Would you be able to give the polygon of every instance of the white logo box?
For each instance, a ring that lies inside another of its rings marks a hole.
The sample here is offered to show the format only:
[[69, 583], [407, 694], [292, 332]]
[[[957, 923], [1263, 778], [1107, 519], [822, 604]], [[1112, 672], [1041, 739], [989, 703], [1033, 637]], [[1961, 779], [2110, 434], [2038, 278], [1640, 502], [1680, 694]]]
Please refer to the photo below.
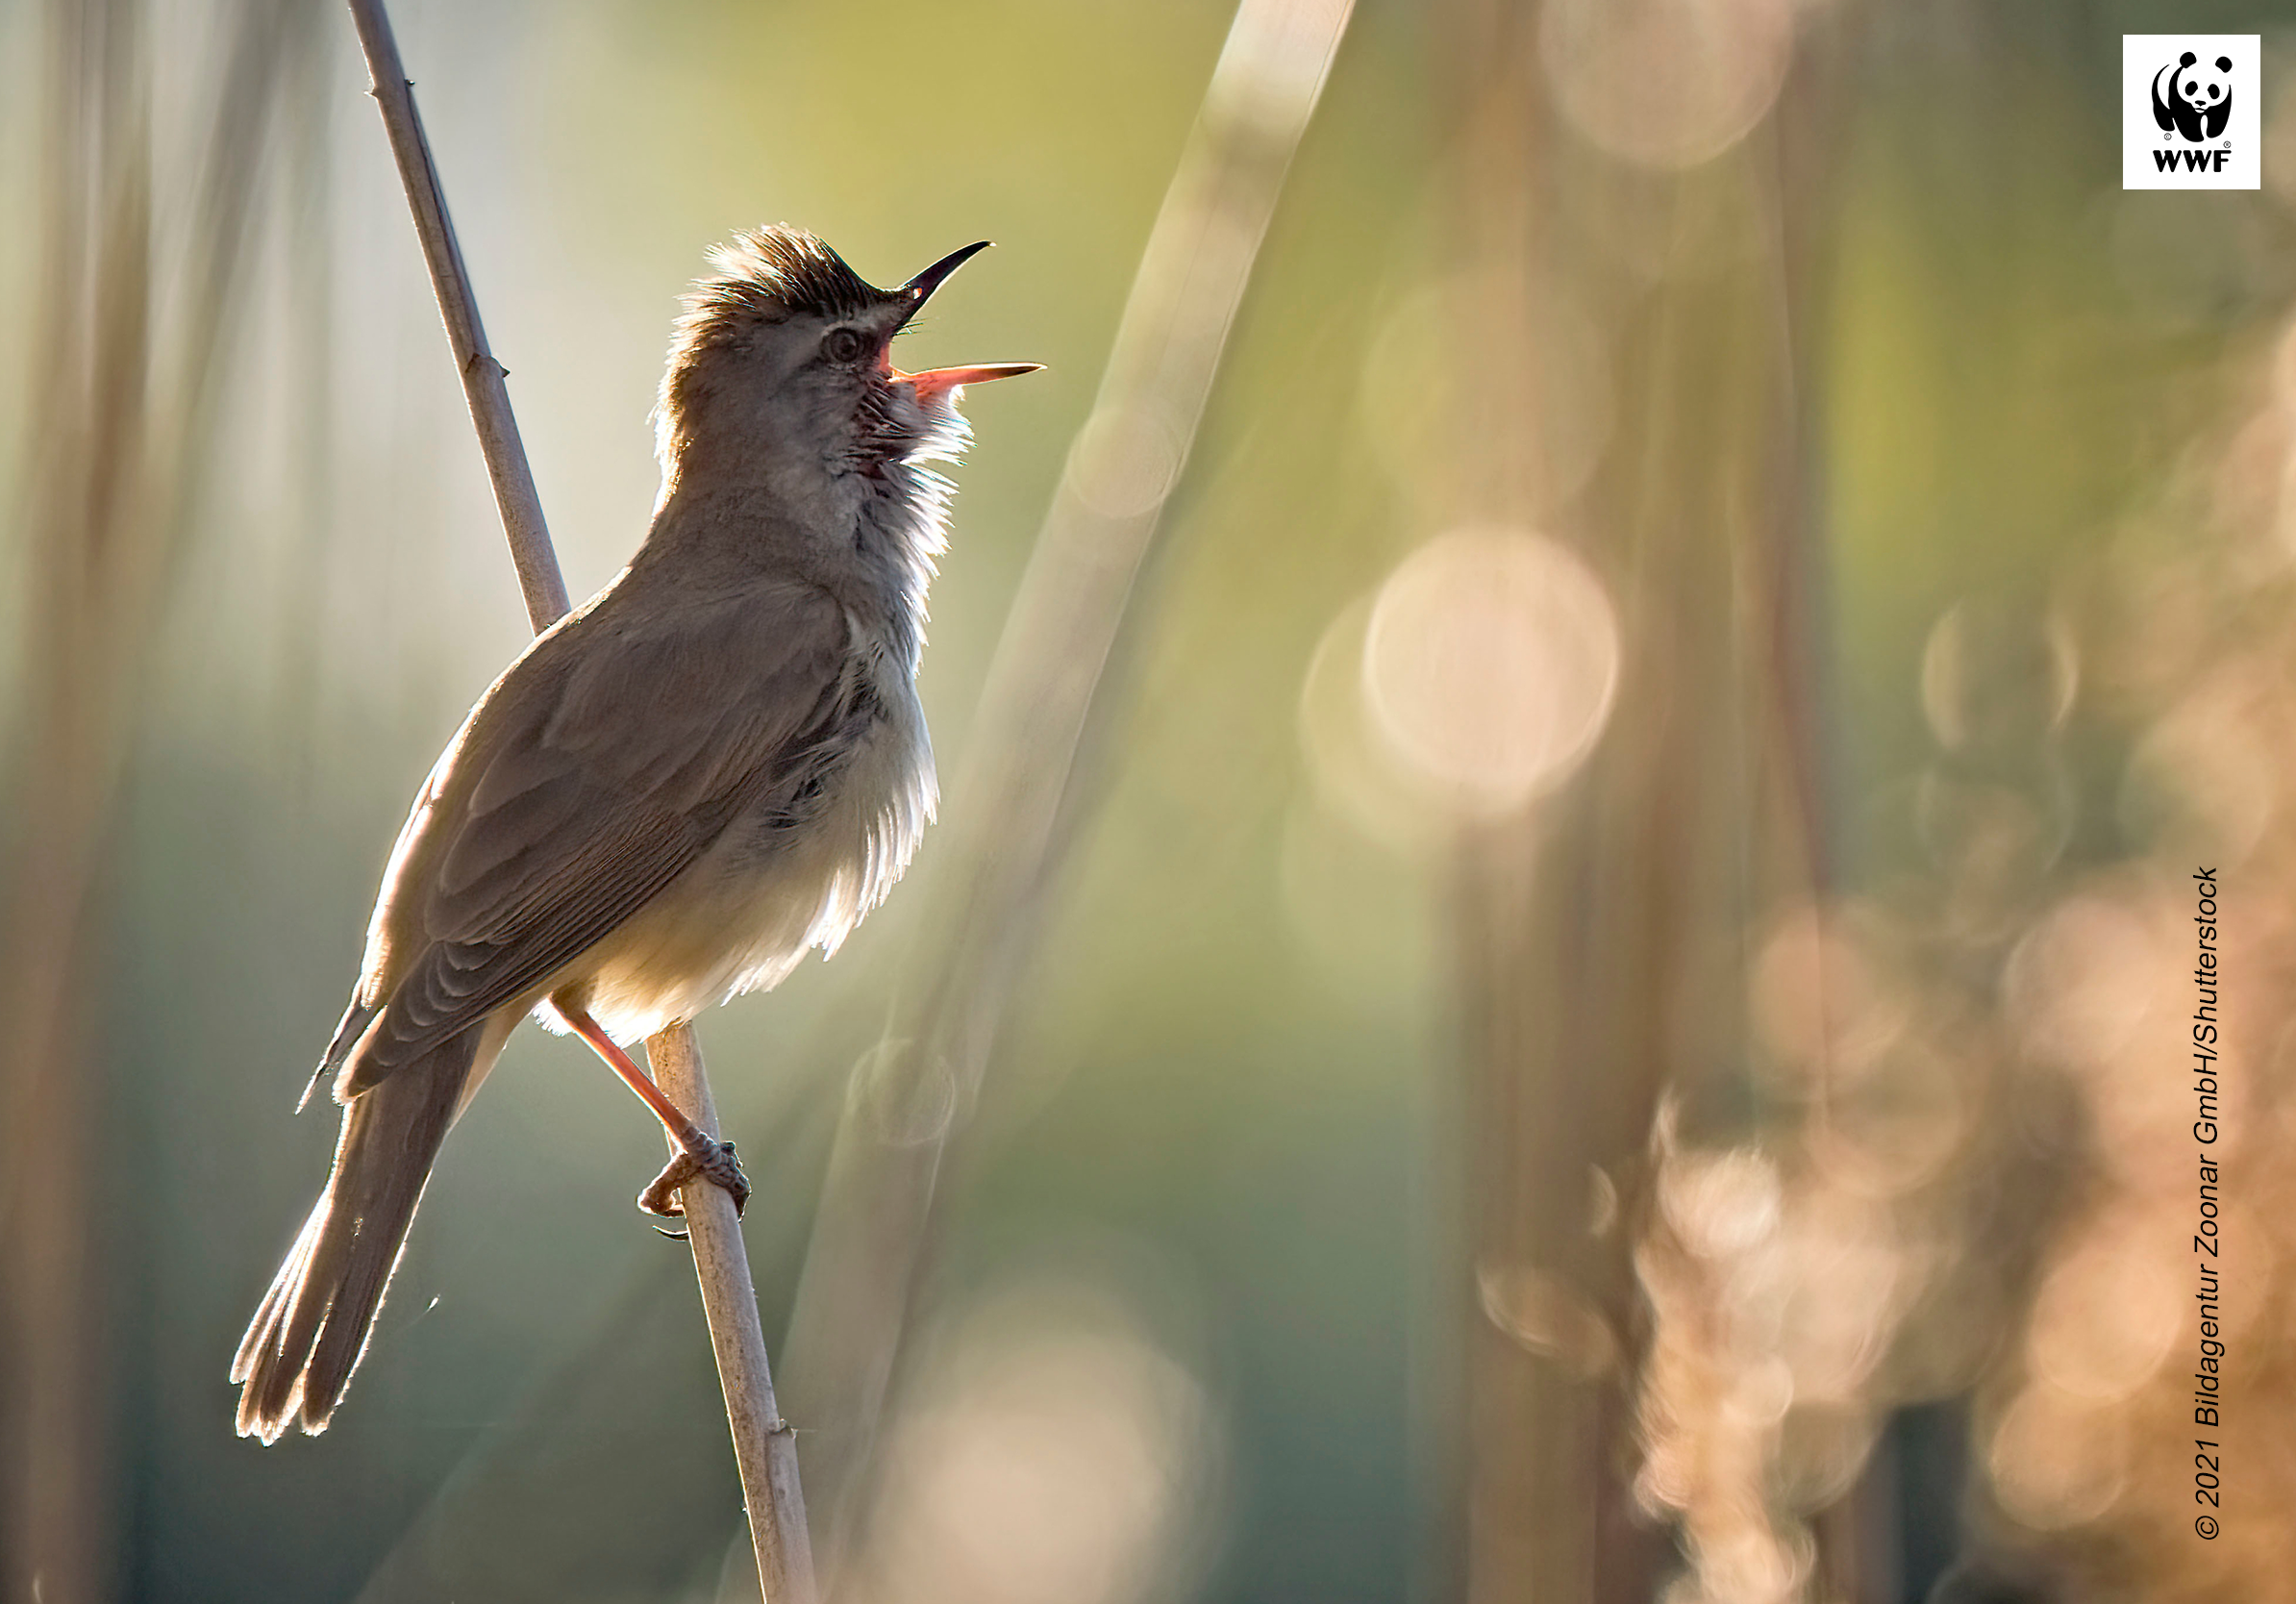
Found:
[[[2260, 55], [2259, 35], [2123, 35], [2122, 133], [2123, 189], [2256, 189], [2260, 188]], [[2220, 110], [2229, 99], [2229, 115]]]

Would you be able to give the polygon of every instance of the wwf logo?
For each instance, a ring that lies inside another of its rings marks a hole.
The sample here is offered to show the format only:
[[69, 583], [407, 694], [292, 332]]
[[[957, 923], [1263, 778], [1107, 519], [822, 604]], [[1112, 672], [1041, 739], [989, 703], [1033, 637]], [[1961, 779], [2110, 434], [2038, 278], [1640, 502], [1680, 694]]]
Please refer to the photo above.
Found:
[[2162, 67], [2152, 79], [2152, 106], [2155, 121], [2163, 134], [2173, 131], [2185, 140], [2197, 144], [2221, 138], [2231, 117], [2233, 106], [2233, 60], [2228, 56], [2217, 57], [2211, 66], [2201, 66], [2194, 51], [2184, 51], [2176, 64]]
[[2123, 35], [2121, 86], [2122, 186], [2124, 189], [2257, 189], [2261, 185], [2260, 39], [2256, 34]]

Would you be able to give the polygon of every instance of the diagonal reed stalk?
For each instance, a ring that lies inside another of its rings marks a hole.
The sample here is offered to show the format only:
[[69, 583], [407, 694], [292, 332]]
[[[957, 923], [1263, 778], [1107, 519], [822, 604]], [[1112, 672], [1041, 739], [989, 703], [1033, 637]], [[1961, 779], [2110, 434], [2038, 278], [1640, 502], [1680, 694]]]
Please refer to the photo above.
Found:
[[[505, 371], [490, 353], [437, 176], [382, 0], [349, 2], [469, 406], [533, 627], [539, 633], [568, 610], [569, 602], [504, 383]], [[682, 1197], [741, 1481], [762, 1595], [771, 1604], [811, 1604], [816, 1595], [792, 1432], [778, 1412], [745, 1247], [732, 1199], [714, 1185], [685, 1187]], [[648, 1060], [663, 1090], [708, 1135], [717, 1137], [717, 1115], [691, 1027], [678, 1024], [648, 1040]]]
[[955, 786], [936, 862], [922, 896], [926, 915], [883, 1041], [855, 1070], [784, 1352], [803, 1417], [827, 1426], [810, 1453], [827, 1576], [833, 1586], [861, 1512], [873, 1440], [932, 1227], [936, 1188], [947, 1142], [973, 1105], [1004, 1015], [1036, 943], [1038, 913], [1093, 788], [1085, 755], [1111, 709], [1104, 678], [1181, 473], [1284, 181], [1351, 17], [1351, 0], [1242, 0], [1136, 271], [1100, 389], [1039, 535], [985, 687], [972, 749]]

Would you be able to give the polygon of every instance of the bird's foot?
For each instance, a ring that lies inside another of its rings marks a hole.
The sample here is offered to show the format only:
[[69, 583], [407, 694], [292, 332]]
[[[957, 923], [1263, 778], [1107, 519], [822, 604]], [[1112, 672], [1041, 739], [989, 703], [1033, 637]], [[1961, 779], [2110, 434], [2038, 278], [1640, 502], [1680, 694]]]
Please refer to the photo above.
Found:
[[677, 1217], [686, 1213], [679, 1196], [682, 1189], [698, 1177], [719, 1187], [732, 1196], [738, 1218], [753, 1190], [737, 1161], [734, 1143], [702, 1138], [699, 1146], [684, 1147], [636, 1199], [640, 1209], [662, 1217]]

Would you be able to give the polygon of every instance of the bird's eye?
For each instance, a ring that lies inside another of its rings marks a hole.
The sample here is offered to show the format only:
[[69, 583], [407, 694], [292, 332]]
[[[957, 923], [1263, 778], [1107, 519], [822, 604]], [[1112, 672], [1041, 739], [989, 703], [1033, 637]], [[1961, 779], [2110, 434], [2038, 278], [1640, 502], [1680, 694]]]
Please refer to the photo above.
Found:
[[839, 328], [831, 332], [824, 340], [822, 350], [827, 360], [838, 363], [850, 363], [861, 358], [869, 347], [869, 342], [863, 335], [852, 328]]

